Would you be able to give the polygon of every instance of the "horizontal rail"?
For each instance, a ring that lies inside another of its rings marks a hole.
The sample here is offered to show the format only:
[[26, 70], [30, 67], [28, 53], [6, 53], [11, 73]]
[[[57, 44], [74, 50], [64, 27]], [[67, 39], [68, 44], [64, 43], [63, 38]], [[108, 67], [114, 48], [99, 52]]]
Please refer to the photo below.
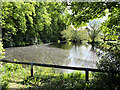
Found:
[[38, 66], [50, 67], [55, 68], [68, 69], [75, 70], [79, 70], [86, 71], [87, 68], [89, 70], [87, 71], [98, 72], [113, 72], [111, 73], [115, 72], [118, 73], [116, 72], [120, 72], [120, 71], [111, 71], [98, 69], [88, 68], [78, 67], [64, 66], [57, 65], [47, 64], [36, 63], [22, 62], [11, 61], [5, 60], [0, 60], [0, 62], [13, 63], [20, 64], [31, 65], [32, 64]]
[[49, 67], [56, 68], [67, 69], [76, 70], [80, 70], [85, 71], [86, 79], [87, 82], [89, 79], [89, 71], [96, 72], [100, 72], [113, 73], [120, 73], [120, 71], [112, 71], [97, 69], [90, 68], [76, 67], [64, 66], [56, 65], [48, 64], [34, 63], [24, 62], [20, 62], [5, 60], [1, 60], [0, 58], [0, 62], [12, 63], [19, 64], [31, 65], [31, 76], [33, 76], [33, 65], [38, 66]]

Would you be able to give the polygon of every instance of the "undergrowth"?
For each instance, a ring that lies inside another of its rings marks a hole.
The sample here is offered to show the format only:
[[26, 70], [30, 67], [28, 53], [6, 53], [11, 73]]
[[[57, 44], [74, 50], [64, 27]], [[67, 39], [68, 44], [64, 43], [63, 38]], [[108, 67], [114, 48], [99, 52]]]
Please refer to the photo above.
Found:
[[34, 75], [33, 77], [29, 76], [31, 75], [30, 71], [30, 67], [26, 66], [24, 66], [16, 64], [4, 63], [6, 64], [2, 64], [2, 67], [0, 69], [0, 74], [2, 77], [2, 81], [6, 82], [2, 84], [5, 84], [0, 86], [3, 86], [1, 87], [2, 89], [7, 88], [34, 88], [47, 89], [51, 90], [55, 89], [59, 90], [64, 89], [83, 89], [87, 87], [87, 85], [84, 78], [85, 78], [84, 73], [83, 75], [80, 71], [68, 74], [69, 73], [60, 73], [56, 72], [53, 68], [44, 68], [36, 66], [34, 66]]
[[[26, 66], [24, 66], [16, 64], [5, 63], [1, 63], [0, 70], [0, 89], [4, 90], [12, 88], [20, 89], [21, 90], [21, 89], [40, 90], [54, 90], [52, 89], [59, 90], [102, 90], [118, 90], [119, 88], [118, 82], [117, 84], [112, 82], [112, 80], [118, 79], [116, 77], [110, 76], [113, 74], [103, 73], [90, 73], [89, 77], [89, 81], [86, 82], [84, 73], [80, 72], [81, 71], [76, 71], [72, 73], [60, 73], [56, 72], [53, 68], [45, 68], [36, 66], [35, 65], [33, 69], [34, 71], [34, 75], [33, 77], [29, 76], [31, 75], [30, 71], [30, 67]], [[119, 76], [117, 73], [117, 77]]]

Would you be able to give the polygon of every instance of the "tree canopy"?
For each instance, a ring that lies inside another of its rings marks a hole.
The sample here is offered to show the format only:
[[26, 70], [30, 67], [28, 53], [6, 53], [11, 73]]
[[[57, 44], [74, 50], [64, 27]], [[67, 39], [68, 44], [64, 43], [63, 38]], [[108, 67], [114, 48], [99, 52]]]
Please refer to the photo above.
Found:
[[3, 2], [2, 5], [2, 28], [3, 42], [4, 46], [18, 46], [22, 45], [31, 44], [42, 42], [53, 42], [58, 40], [62, 40], [62, 36], [61, 33], [66, 27], [72, 23], [75, 27], [79, 27], [84, 25], [91, 20], [105, 16], [106, 12], [106, 9], [108, 9], [109, 13], [110, 13], [107, 20], [105, 21], [101, 27], [101, 29], [105, 35], [107, 35], [108, 38], [112, 38], [117, 40], [119, 33], [120, 23], [119, 19], [120, 21], [119, 13], [120, 15], [120, 3], [118, 2], [70, 2], [69, 4], [66, 2], [20, 2]]
[[118, 38], [118, 34], [120, 31], [119, 32], [120, 26], [120, 16], [119, 18], [120, 12], [120, 3], [118, 2], [72, 2], [71, 4], [71, 8], [70, 8], [72, 11], [72, 13], [69, 19], [71, 20], [76, 27], [80, 27], [78, 26], [83, 25], [91, 19], [91, 20], [97, 18], [99, 18], [105, 16], [106, 12], [105, 10], [108, 9], [110, 14], [108, 17], [108, 18], [104, 24], [103, 23], [102, 29], [105, 35], [106, 33], [107, 35], [107, 37], [116, 39]]
[[65, 16], [63, 13], [65, 7], [64, 3], [52, 2], [3, 2], [2, 7], [2, 30], [3, 40], [4, 46], [17, 46], [21, 45], [32, 44], [38, 42], [42, 42], [57, 41], [59, 38], [60, 40], [60, 31], [62, 31], [66, 26]]

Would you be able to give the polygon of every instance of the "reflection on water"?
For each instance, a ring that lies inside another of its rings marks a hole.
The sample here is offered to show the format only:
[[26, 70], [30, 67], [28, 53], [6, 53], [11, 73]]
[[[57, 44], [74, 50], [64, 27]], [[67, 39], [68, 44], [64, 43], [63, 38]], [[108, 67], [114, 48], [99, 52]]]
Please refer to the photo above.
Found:
[[18, 59], [20, 61], [32, 62], [48, 64], [65, 65], [69, 66], [82, 67], [96, 68], [96, 61], [98, 61], [99, 60], [96, 54], [93, 50], [91, 45], [86, 44], [82, 45], [84, 44], [78, 45], [74, 45], [70, 43], [69, 44], [65, 43], [67, 44], [61, 44], [45, 45], [37, 45], [22, 47], [18, 47], [6, 48], [5, 51], [6, 53], [5, 54], [6, 58], [5, 59], [13, 60], [14, 59]]
[[68, 56], [69, 64], [67, 65], [72, 66], [77, 66], [90, 67], [95, 68], [96, 67], [95, 63], [96, 63], [97, 60], [98, 62], [98, 58], [95, 52], [92, 50], [91, 49], [92, 46], [90, 45], [86, 47], [85, 45], [77, 46], [78, 45], [73, 45], [73, 46], [70, 51], [69, 58]]

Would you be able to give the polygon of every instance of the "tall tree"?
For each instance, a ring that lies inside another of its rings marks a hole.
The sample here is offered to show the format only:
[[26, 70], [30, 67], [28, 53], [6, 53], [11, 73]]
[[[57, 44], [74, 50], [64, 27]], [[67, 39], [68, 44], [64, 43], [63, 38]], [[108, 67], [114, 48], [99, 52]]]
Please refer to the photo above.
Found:
[[33, 25], [33, 21], [32, 16], [33, 15], [35, 14], [35, 10], [33, 5], [32, 3], [16, 2], [3, 2], [2, 7], [2, 28], [3, 44], [6, 46], [12, 46], [19, 45], [23, 45], [27, 42], [25, 42], [27, 37], [26, 33], [28, 29], [30, 32], [34, 32], [32, 30]]
[[120, 3], [118, 2], [71, 2], [71, 8], [69, 8], [73, 11], [72, 12], [70, 19], [69, 17], [70, 21], [72, 21], [75, 26], [78, 27], [81, 25], [84, 25], [87, 21], [88, 23], [91, 18], [91, 20], [93, 19], [103, 17], [105, 14], [105, 10], [108, 9], [111, 14], [110, 13], [109, 18], [104, 24], [104, 25], [103, 29], [102, 29], [105, 34], [109, 34], [108, 37], [111, 38], [117, 39], [119, 37], [115, 35], [118, 35], [119, 31], [120, 26], [119, 28], [120, 22], [119, 23], [120, 17], [119, 18], [120, 13]]
[[103, 23], [102, 27], [101, 27], [103, 31], [103, 33], [107, 35], [106, 37], [107, 39], [111, 39], [118, 40], [118, 38], [120, 35], [120, 3], [119, 3], [117, 4], [115, 5], [117, 6], [112, 6], [111, 10], [110, 8], [109, 11], [110, 15], [109, 15], [107, 20]]
[[96, 38], [97, 38], [98, 34], [102, 31], [101, 30], [100, 28], [101, 24], [98, 19], [97, 20], [93, 20], [89, 22], [89, 24], [86, 28], [88, 32], [88, 34], [90, 38], [92, 41], [92, 43], [94, 43]]
[[3, 2], [2, 7], [2, 26], [3, 33], [2, 31], [3, 36], [3, 40], [4, 46], [8, 47], [11, 46], [18, 46], [22, 45], [31, 44], [39, 42], [45, 42], [56, 41], [59, 39], [61, 39], [61, 35], [60, 33], [66, 26], [64, 11], [65, 7], [66, 7], [64, 3], [52, 2]]

